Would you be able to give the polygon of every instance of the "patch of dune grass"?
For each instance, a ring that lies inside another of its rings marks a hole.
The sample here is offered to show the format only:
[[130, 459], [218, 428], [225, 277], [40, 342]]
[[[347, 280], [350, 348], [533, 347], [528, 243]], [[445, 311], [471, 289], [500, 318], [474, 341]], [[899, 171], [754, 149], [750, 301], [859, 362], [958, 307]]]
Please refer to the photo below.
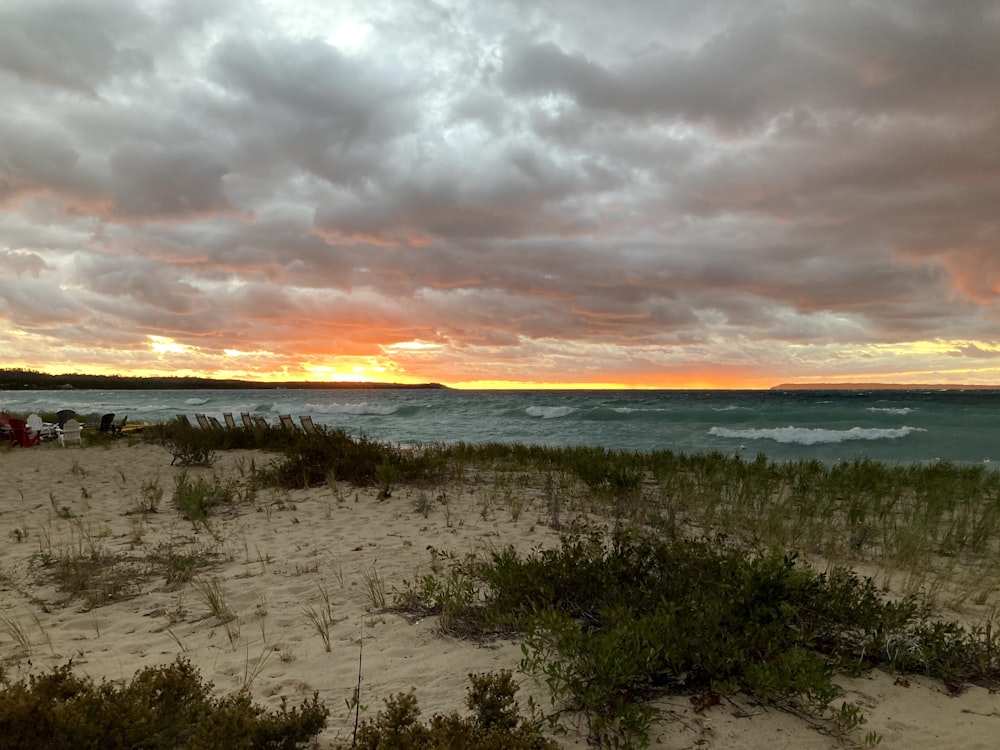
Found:
[[[853, 715], [857, 707], [833, 706], [841, 691], [835, 681], [837, 674], [855, 675], [873, 668], [931, 675], [956, 691], [965, 683], [1000, 686], [1000, 642], [989, 629], [970, 630], [937, 618], [913, 597], [891, 602], [882, 598], [872, 580], [859, 578], [843, 567], [821, 574], [798, 564], [794, 556], [750, 553], [722, 539], [666, 539], [626, 530], [609, 537], [601, 530], [566, 535], [558, 549], [540, 550], [523, 557], [507, 547], [484, 560], [458, 563], [447, 573], [405, 586], [398, 602], [409, 608], [435, 614], [450, 606], [451, 633], [524, 633], [522, 669], [544, 681], [553, 695], [553, 722], [567, 715], [584, 715], [592, 740], [602, 746], [644, 746], [655, 715], [649, 702], [659, 694], [680, 693], [708, 696], [744, 693], [765, 703], [808, 711], [834, 724], [843, 711]], [[461, 602], [445, 598], [445, 592], [465, 592]], [[455, 575], [467, 582], [457, 587]]]

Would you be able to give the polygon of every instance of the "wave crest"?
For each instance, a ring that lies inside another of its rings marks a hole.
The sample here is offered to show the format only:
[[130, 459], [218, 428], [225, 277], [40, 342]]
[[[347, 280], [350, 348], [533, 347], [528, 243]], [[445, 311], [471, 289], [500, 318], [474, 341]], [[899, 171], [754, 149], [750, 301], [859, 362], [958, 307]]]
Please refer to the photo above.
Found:
[[709, 431], [709, 435], [745, 440], [768, 439], [779, 443], [809, 445], [837, 443], [856, 440], [898, 439], [914, 432], [924, 432], [924, 429], [905, 426], [898, 428], [867, 428], [855, 427], [845, 430], [836, 430], [820, 428], [804, 428], [789, 426], [781, 428], [765, 428], [737, 429], [718, 427], [712, 427]]
[[355, 404], [338, 404], [316, 405], [307, 405], [307, 409], [321, 413], [330, 414], [337, 414], [387, 416], [394, 414], [399, 410], [399, 405], [395, 404], [380, 404], [359, 403]]
[[530, 416], [546, 419], [558, 418], [566, 416], [576, 411], [575, 407], [563, 406], [546, 407], [534, 406], [530, 406], [526, 408], [526, 413]]

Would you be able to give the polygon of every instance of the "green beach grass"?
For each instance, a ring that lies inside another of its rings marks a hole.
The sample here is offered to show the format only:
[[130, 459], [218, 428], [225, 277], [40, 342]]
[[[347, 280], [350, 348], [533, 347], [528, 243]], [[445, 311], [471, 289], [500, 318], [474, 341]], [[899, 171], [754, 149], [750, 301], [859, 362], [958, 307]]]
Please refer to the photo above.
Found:
[[[382, 497], [390, 497], [388, 479], [430, 489], [473, 480], [490, 486], [482, 499], [483, 517], [500, 507], [519, 514], [519, 499], [531, 490], [543, 498], [549, 526], [567, 529], [561, 550], [519, 560], [502, 551], [402, 585], [396, 607], [441, 615], [442, 629], [472, 638], [517, 631], [525, 641], [522, 670], [547, 682], [554, 696], [553, 711], [539, 713], [557, 725], [564, 713], [584, 713], [592, 741], [601, 746], [643, 746], [653, 717], [648, 700], [663, 692], [678, 691], [710, 696], [739, 691], [776, 705], [805, 708], [843, 731], [855, 730], [864, 720], [857, 706], [835, 705], [835, 675], [875, 668], [934, 675], [956, 690], [966, 683], [998, 685], [998, 647], [991, 625], [1000, 575], [1000, 474], [985, 467], [940, 463], [896, 467], [864, 459], [830, 466], [815, 461], [776, 463], [761, 454], [751, 460], [717, 454], [643, 453], [501, 444], [428, 445], [410, 451], [330, 430], [311, 436], [274, 429], [196, 431], [179, 426], [160, 428], [160, 440], [201, 444], [215, 441], [282, 452], [283, 458], [254, 481], [293, 488], [339, 481], [385, 486]], [[668, 585], [669, 574], [697, 587], [686, 595]], [[980, 613], [961, 612], [964, 625], [935, 615], [967, 607]], [[680, 659], [702, 641], [713, 644], [694, 661]], [[677, 617], [678, 612], [709, 613], [706, 619]], [[809, 558], [826, 567], [819, 572], [801, 563]], [[866, 578], [852, 572], [858, 566], [875, 573]], [[728, 580], [720, 590], [702, 583]]]
[[[718, 454], [642, 453], [490, 443], [399, 447], [325, 428], [314, 434], [269, 427], [201, 430], [179, 422], [137, 428], [125, 439], [162, 444], [180, 465], [210, 466], [219, 451], [257, 448], [277, 457], [262, 469], [251, 463], [238, 479], [178, 478], [169, 507], [197, 528], [212, 529], [212, 516], [242, 505], [269, 507], [260, 497], [310, 487], [328, 488], [338, 504], [345, 485], [378, 487], [380, 502], [405, 504], [410, 513], [451, 515], [449, 500], [459, 486], [474, 490], [482, 519], [537, 513], [536, 522], [562, 531], [559, 547], [520, 555], [511, 548], [484, 550], [470, 556], [438, 551], [430, 573], [413, 580], [386, 580], [375, 567], [364, 578], [371, 609], [437, 615], [442, 632], [480, 641], [507, 635], [522, 642], [521, 671], [548, 686], [551, 705], [528, 704], [526, 716], [510, 713], [512, 694], [502, 676], [479, 677], [472, 719], [438, 717], [419, 725], [412, 700], [399, 695], [360, 734], [371, 742], [412, 730], [414, 747], [447, 747], [448, 730], [491, 738], [481, 747], [545, 747], [536, 731], [582, 720], [592, 744], [602, 747], [643, 747], [657, 718], [653, 705], [660, 695], [685, 694], [707, 706], [737, 693], [806, 716], [850, 745], [875, 745], [880, 737], [863, 731], [863, 709], [840, 699], [837, 677], [875, 669], [932, 676], [954, 692], [969, 684], [1000, 687], [1000, 648], [992, 624], [1000, 577], [1000, 474], [985, 467], [948, 464], [894, 466], [863, 460], [829, 466], [816, 462], [775, 463], [762, 455], [750, 460]], [[129, 593], [114, 586], [119, 571], [137, 563], [108, 554], [99, 532], [80, 526], [73, 549], [49, 550], [50, 568], [67, 592], [91, 606]], [[146, 562], [162, 567], [188, 556], [184, 581], [209, 564], [210, 555], [177, 549]], [[218, 621], [226, 620], [225, 593], [204, 576], [198, 579], [202, 600]], [[142, 514], [161, 512], [162, 488], [149, 484], [133, 510], [140, 538]], [[37, 683], [8, 684], [1, 673], [0, 718], [12, 698], [27, 702]], [[332, 611], [306, 608], [304, 613], [326, 645]], [[3, 624], [13, 639], [24, 627], [10, 617]], [[402, 486], [415, 488], [418, 501], [400, 499]], [[500, 724], [480, 725], [479, 715], [501, 716]], [[493, 730], [520, 733], [506, 744]]]

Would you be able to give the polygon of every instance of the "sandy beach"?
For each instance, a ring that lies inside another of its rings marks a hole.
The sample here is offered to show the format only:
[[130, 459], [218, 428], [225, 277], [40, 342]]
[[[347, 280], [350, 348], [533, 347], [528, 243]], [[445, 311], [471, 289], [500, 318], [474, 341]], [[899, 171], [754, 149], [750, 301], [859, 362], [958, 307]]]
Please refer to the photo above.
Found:
[[[139, 669], [187, 658], [223, 693], [249, 685], [257, 702], [276, 708], [284, 696], [293, 705], [317, 692], [332, 714], [317, 747], [350, 740], [355, 714], [347, 705], [357, 684], [360, 656], [362, 718], [373, 716], [390, 694], [414, 690], [424, 715], [463, 709], [468, 673], [511, 668], [521, 685], [520, 703], [530, 696], [547, 707], [545, 689], [517, 671], [520, 645], [507, 639], [480, 645], [440, 634], [435, 618], [414, 618], [379, 610], [374, 600], [381, 589], [390, 605], [394, 591], [427, 571], [441, 553], [468, 554], [510, 544], [523, 551], [559, 542], [529, 493], [519, 514], [489, 500], [491, 487], [485, 480], [442, 489], [446, 503], [435, 500], [426, 516], [413, 507], [422, 490], [398, 485], [388, 499], [378, 500], [377, 489], [342, 485], [298, 491], [261, 490], [255, 500], [197, 526], [181, 518], [170, 499], [179, 473], [237, 481], [272, 459], [266, 453], [247, 451], [220, 452], [212, 468], [172, 467], [170, 453], [156, 445], [120, 440], [110, 447], [62, 448], [53, 444], [0, 452], [0, 658], [10, 680], [72, 661], [75, 669], [98, 680], [129, 678]], [[1000, 724], [1000, 699], [974, 686], [953, 697], [940, 682], [910, 677], [903, 683], [882, 672], [857, 679], [837, 679], [846, 691], [844, 699], [861, 703], [868, 719], [861, 732], [876, 731], [887, 748], [995, 747]], [[652, 734], [653, 748], [836, 748], [843, 743], [800, 717], [736, 699], [698, 714], [686, 696], [673, 696], [656, 704], [664, 718]], [[121, 575], [95, 594], [92, 586], [73, 594], [56, 587], [56, 572], [72, 559], [95, 559]], [[188, 580], [171, 581], [161, 561], [179, 559], [196, 566]], [[228, 623], [213, 615], [205, 591], [216, 591], [234, 616]], [[329, 649], [309, 613], [330, 613]], [[570, 735], [557, 738], [565, 747], [586, 747], [585, 737]], [[153, 513], [147, 505], [157, 486], [163, 493]]]

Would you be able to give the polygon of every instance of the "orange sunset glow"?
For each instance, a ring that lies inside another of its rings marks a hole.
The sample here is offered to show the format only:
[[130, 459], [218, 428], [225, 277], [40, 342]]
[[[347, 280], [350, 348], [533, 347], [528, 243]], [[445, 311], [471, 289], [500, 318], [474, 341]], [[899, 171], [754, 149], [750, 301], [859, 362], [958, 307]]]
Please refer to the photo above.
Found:
[[[1000, 14], [987, 3], [956, 12], [945, 3], [661, 3], [450, 6], [448, 25], [427, 21], [407, 3], [289, 3], [135, 4], [113, 15], [84, 0], [6, 4], [0, 14], [0, 91], [6, 110], [0, 129], [0, 350], [4, 367], [63, 373], [191, 376], [258, 381], [440, 383], [457, 388], [594, 388], [765, 389], [780, 383], [923, 383], [1000, 385], [1000, 166], [997, 162]], [[44, 45], [31, 29], [43, 29], [60, 44]]]

